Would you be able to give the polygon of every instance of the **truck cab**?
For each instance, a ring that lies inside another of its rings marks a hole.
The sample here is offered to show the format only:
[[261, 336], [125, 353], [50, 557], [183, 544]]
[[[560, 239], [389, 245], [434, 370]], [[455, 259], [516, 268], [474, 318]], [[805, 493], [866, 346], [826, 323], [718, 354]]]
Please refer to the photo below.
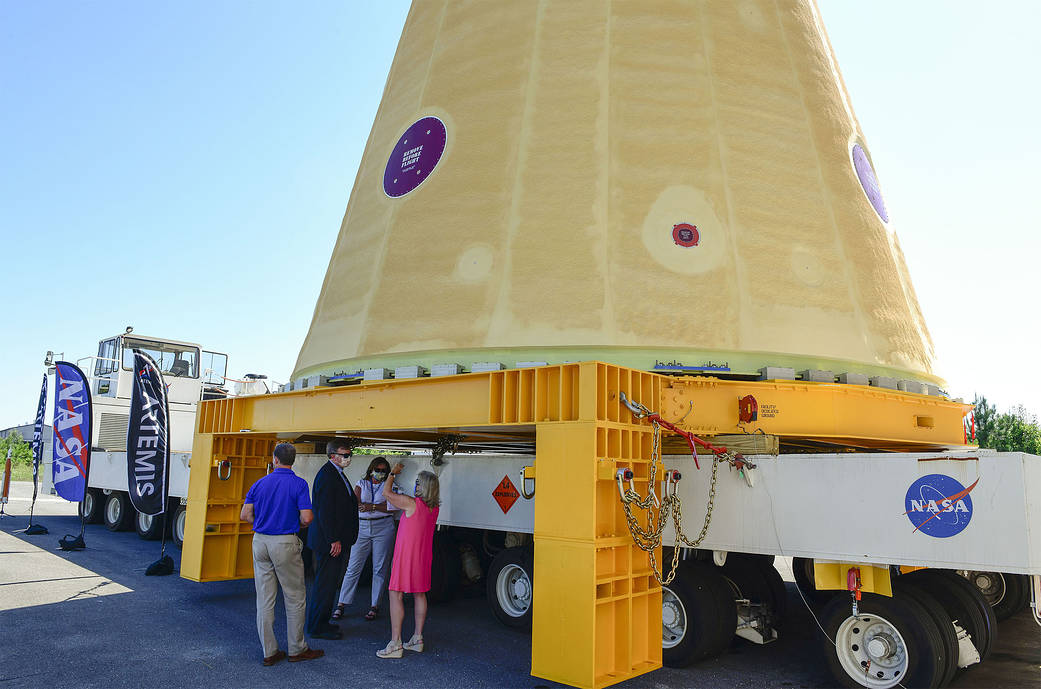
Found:
[[81, 367], [91, 380], [94, 413], [92, 432], [94, 449], [112, 452], [126, 451], [126, 437], [132, 388], [133, 351], [138, 348], [153, 358], [160, 369], [167, 386], [170, 415], [170, 452], [190, 452], [194, 430], [194, 421], [197, 404], [200, 399], [214, 399], [228, 396], [224, 387], [228, 358], [226, 354], [202, 350], [198, 344], [125, 333], [102, 340], [99, 344], [97, 356], [81, 360]]

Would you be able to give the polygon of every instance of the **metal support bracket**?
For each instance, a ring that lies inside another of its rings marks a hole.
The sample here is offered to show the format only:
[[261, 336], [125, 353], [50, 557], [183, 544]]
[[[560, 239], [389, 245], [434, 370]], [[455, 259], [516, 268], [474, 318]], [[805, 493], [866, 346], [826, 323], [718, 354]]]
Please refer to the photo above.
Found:
[[[535, 485], [534, 466], [528, 466], [520, 468], [520, 484], [519, 488], [521, 494], [524, 498], [529, 500], [534, 498], [535, 494]], [[532, 489], [530, 493], [526, 490], [526, 481], [530, 480], [532, 483]], [[531, 475], [529, 477], [529, 471]]]

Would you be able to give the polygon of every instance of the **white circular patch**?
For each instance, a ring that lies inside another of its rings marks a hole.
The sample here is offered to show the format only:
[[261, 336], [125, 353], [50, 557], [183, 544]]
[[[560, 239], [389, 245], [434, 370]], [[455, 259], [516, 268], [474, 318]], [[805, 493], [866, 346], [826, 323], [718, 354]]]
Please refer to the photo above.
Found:
[[[724, 263], [729, 250], [723, 227], [703, 191], [687, 186], [674, 186], [662, 191], [645, 218], [641, 232], [641, 238], [649, 254], [662, 266], [677, 273], [689, 275], [701, 274], [721, 267]], [[674, 227], [683, 222], [697, 227], [698, 241], [696, 246], [683, 246], [677, 243], [673, 235]]]
[[793, 273], [797, 279], [805, 284], [812, 286], [819, 286], [824, 280], [823, 272], [819, 258], [814, 253], [803, 247], [795, 247], [792, 251], [790, 261], [791, 268]]
[[466, 282], [475, 282], [485, 279], [490, 273], [494, 263], [494, 253], [488, 245], [479, 244], [468, 247], [460, 256], [457, 262], [455, 273], [460, 280]]

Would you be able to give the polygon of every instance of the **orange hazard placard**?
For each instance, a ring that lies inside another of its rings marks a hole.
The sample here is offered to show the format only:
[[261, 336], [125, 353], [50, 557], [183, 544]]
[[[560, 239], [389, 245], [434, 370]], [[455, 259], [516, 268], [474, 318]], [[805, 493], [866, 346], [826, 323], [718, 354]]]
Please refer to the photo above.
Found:
[[492, 493], [493, 497], [500, 507], [504, 514], [507, 513], [520, 496], [518, 491], [510, 479], [507, 474], [497, 485]]

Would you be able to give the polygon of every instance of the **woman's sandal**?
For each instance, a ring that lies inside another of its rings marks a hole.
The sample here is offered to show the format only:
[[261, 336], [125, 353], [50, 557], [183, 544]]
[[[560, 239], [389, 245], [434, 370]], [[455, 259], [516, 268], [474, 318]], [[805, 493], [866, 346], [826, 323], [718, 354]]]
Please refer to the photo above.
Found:
[[423, 652], [424, 648], [423, 636], [413, 635], [409, 641], [403, 644], [403, 649], [416, 652]]
[[376, 651], [376, 656], [380, 658], [403, 658], [403, 645], [399, 642], [392, 641], [383, 649]]
[[378, 607], [372, 606], [366, 613], [363, 618], [368, 621], [372, 621], [376, 619], [378, 612]]
[[344, 615], [345, 608], [345, 604], [338, 604], [335, 609], [331, 616], [330, 620], [340, 620]]

